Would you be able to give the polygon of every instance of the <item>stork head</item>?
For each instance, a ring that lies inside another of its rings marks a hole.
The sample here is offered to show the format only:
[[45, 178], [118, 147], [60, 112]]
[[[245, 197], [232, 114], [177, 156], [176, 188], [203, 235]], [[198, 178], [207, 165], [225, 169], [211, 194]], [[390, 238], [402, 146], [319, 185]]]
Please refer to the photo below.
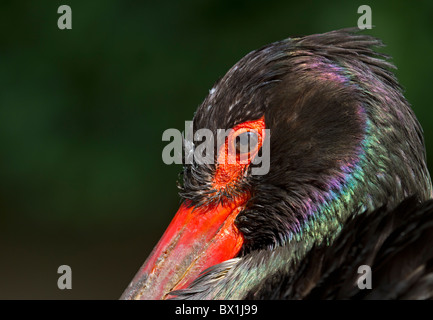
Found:
[[[380, 41], [369, 36], [356, 34], [350, 29], [299, 38], [291, 38], [271, 44], [248, 54], [232, 67], [213, 87], [193, 118], [194, 132], [206, 128], [217, 137], [221, 129], [229, 133], [215, 145], [213, 163], [193, 162], [184, 166], [180, 195], [183, 201], [171, 224], [124, 294], [125, 299], [164, 299], [179, 296], [201, 298], [241, 298], [270, 271], [281, 266], [262, 262], [277, 254], [287, 263], [300, 258], [315, 243], [333, 240], [349, 216], [371, 211], [386, 202], [390, 207], [406, 196], [419, 193], [421, 199], [431, 197], [431, 182], [426, 166], [421, 128], [403, 95], [386, 57], [373, 51], [372, 46], [381, 46]], [[259, 174], [253, 174], [258, 165], [254, 160], [268, 152], [268, 170]], [[198, 146], [197, 141], [185, 139], [185, 145], [192, 153]], [[232, 289], [223, 288], [229, 282]], [[237, 271], [242, 264], [243, 274]]]

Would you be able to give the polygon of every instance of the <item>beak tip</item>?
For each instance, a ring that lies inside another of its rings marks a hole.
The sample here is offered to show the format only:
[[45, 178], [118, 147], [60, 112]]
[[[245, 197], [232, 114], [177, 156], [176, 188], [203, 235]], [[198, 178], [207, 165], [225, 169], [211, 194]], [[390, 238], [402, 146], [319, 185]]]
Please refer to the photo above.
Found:
[[145, 286], [148, 277], [147, 273], [143, 273], [142, 275], [133, 279], [125, 290], [120, 298], [120, 300], [140, 300], [141, 296], [140, 291], [142, 291]]
[[205, 270], [211, 266], [232, 258], [238, 254], [243, 242], [243, 238], [238, 232], [233, 220], [243, 207], [243, 203], [234, 203], [229, 206], [221, 204], [215, 207], [206, 208], [203, 212], [193, 212], [197, 207], [188, 207], [185, 203], [181, 206], [164, 234], [154, 249], [121, 297], [124, 300], [150, 300], [171, 298], [170, 293], [187, 287]]

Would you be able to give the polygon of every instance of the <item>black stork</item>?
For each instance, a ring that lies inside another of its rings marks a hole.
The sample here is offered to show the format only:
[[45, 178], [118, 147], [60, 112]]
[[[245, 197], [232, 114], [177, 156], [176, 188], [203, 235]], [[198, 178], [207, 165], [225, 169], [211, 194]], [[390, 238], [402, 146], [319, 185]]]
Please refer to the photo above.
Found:
[[[431, 178], [428, 171], [422, 130], [393, 73], [388, 57], [373, 50], [383, 44], [378, 39], [357, 33], [353, 28], [289, 39], [267, 45], [246, 55], [215, 84], [193, 118], [194, 130], [206, 128], [216, 134], [219, 129], [233, 129], [223, 142], [215, 146], [215, 161], [222, 155], [230, 157], [230, 150], [236, 150], [236, 160], [243, 156], [244, 162], [193, 163], [184, 165], [180, 195], [183, 203], [161, 239], [124, 293], [122, 299], [418, 299], [433, 297], [433, 201]], [[259, 165], [253, 161], [263, 150], [266, 132], [269, 132], [269, 171], [265, 174], [252, 175], [252, 170]], [[360, 288], [359, 283], [361, 265], [371, 269], [371, 288]], [[240, 136], [249, 135], [250, 149], [242, 149]], [[192, 151], [198, 142], [185, 140]]]

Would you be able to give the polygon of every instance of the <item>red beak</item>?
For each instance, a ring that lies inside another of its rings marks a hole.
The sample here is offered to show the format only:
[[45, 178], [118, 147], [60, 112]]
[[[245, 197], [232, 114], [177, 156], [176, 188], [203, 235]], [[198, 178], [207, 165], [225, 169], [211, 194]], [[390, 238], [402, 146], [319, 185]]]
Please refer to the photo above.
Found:
[[130, 284], [120, 299], [169, 299], [171, 291], [185, 288], [205, 270], [214, 265], [235, 257], [239, 252], [243, 243], [243, 238], [234, 224], [235, 217], [245, 207], [245, 198], [231, 203], [205, 207], [188, 207], [186, 203], [182, 204], [166, 231]]

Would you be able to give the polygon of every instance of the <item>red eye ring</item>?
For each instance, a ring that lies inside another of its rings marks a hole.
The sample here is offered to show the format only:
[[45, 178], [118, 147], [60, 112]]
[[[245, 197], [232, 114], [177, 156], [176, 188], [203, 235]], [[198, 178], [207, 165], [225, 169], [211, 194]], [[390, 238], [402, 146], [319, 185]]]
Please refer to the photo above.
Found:
[[261, 143], [262, 138], [260, 133], [257, 130], [248, 128], [241, 128], [233, 133], [228, 139], [228, 143], [231, 148], [229, 151], [229, 156], [236, 154], [236, 162], [240, 162], [242, 164], [247, 164], [250, 162], [250, 158], [257, 153], [258, 147]]
[[[218, 190], [223, 189], [229, 184], [234, 183], [241, 178], [245, 170], [250, 164], [252, 160], [258, 153], [264, 141], [265, 127], [264, 117], [257, 120], [249, 121], [240, 124], [234, 127], [229, 134], [224, 145], [220, 146], [217, 158], [217, 170], [214, 179], [214, 188]], [[257, 143], [254, 145], [249, 144], [250, 149], [244, 153], [237, 152], [236, 138], [246, 133], [256, 136]]]

